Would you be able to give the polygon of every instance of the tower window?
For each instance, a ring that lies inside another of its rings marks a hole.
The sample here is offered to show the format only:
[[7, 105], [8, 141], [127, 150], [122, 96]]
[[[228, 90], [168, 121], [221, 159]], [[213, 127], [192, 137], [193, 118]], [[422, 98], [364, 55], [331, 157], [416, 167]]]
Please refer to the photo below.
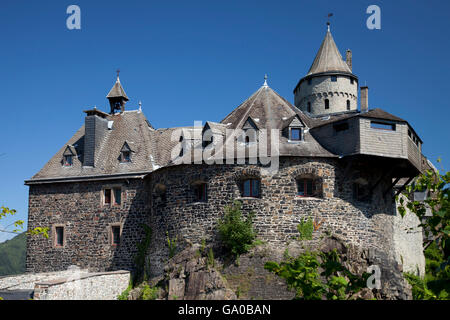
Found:
[[63, 247], [64, 245], [64, 227], [62, 226], [56, 226], [54, 230], [55, 239], [55, 243], [54, 241], [56, 247]]
[[312, 83], [312, 78], [309, 78], [308, 81], [308, 85], [311, 85]]
[[352, 78], [350, 78], [350, 84], [354, 84], [354, 79]]
[[331, 76], [331, 82], [336, 82], [337, 80], [337, 76]]
[[350, 100], [348, 100], [346, 101], [347, 105], [347, 110], [350, 110], [351, 107]]
[[290, 131], [290, 140], [293, 141], [301, 141], [302, 139], [302, 129], [300, 128], [291, 128]]
[[325, 99], [325, 109], [329, 109], [330, 106], [329, 99]]
[[311, 112], [311, 102], [308, 102], [307, 105], [307, 110], [310, 114]]
[[120, 226], [111, 226], [111, 244], [114, 246], [118, 246], [120, 243]]
[[245, 197], [254, 197], [256, 198], [260, 196], [260, 181], [257, 179], [248, 179], [243, 181], [242, 186], [242, 196]]
[[194, 186], [194, 197], [196, 202], [206, 202], [207, 200], [207, 184], [205, 183], [200, 183]]

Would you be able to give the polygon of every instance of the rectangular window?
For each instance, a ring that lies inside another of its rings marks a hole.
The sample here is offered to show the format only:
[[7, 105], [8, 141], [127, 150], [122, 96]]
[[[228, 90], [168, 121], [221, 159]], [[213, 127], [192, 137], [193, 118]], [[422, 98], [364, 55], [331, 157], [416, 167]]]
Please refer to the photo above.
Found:
[[111, 189], [104, 189], [104, 203], [105, 205], [110, 204], [111, 204], [111, 198], [112, 194]]
[[259, 197], [259, 193], [260, 185], [259, 180], [253, 179], [247, 179], [249, 180], [245, 180], [243, 184], [243, 196], [246, 197]]
[[60, 227], [55, 227], [55, 246], [59, 247], [63, 247], [64, 245], [64, 227], [58, 226]]
[[194, 186], [195, 200], [195, 201], [200, 202], [206, 202], [207, 198], [207, 185], [206, 183], [202, 183]]
[[111, 235], [112, 245], [116, 246], [120, 244], [120, 226], [112, 226], [111, 229]]
[[325, 99], [325, 109], [329, 109], [329, 99]]
[[64, 158], [64, 166], [72, 166], [73, 162], [73, 160], [72, 155], [65, 155]]
[[376, 129], [387, 130], [391, 131], [395, 131], [396, 129], [396, 128], [395, 124], [385, 123], [381, 122], [371, 121], [371, 128]]
[[130, 151], [123, 151], [121, 155], [121, 162], [131, 162], [131, 155]]
[[114, 204], [117, 205], [121, 205], [121, 188], [115, 188], [113, 189], [114, 193]]
[[350, 78], [350, 83], [353, 84], [354, 84], [354, 82], [353, 78]]
[[302, 129], [298, 128], [291, 128], [291, 133], [290, 140], [294, 141], [298, 141], [302, 140]]
[[312, 83], [312, 78], [309, 78], [308, 81], [308, 85], [311, 85]]
[[336, 82], [337, 80], [337, 76], [331, 76], [331, 80], [332, 82]]

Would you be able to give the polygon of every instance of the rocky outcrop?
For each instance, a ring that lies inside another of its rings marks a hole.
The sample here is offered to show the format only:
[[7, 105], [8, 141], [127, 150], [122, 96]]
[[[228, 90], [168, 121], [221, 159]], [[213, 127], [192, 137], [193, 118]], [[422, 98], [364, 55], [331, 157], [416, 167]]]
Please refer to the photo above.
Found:
[[387, 253], [350, 245], [338, 237], [333, 236], [309, 241], [292, 241], [285, 246], [275, 246], [268, 244], [264, 244], [254, 247], [247, 253], [240, 256], [238, 260], [231, 259], [219, 248], [215, 248], [216, 259], [207, 256], [205, 248], [197, 244], [189, 245], [166, 263], [163, 276], [150, 280], [150, 285], [162, 288], [161, 299], [176, 300], [222, 300], [245, 299], [283, 300], [295, 298], [295, 293], [289, 289], [283, 279], [264, 269], [264, 264], [269, 261], [279, 262], [285, 260], [287, 254], [294, 257], [306, 251], [319, 251], [326, 252], [336, 249], [340, 256], [342, 264], [354, 274], [362, 275], [371, 266], [378, 266], [380, 271], [379, 279], [381, 284], [379, 288], [365, 288], [352, 298], [392, 300], [407, 300], [412, 299], [411, 290], [409, 285], [402, 275], [402, 269], [395, 259]]
[[235, 293], [228, 287], [226, 279], [224, 279], [219, 271], [213, 266], [208, 264], [208, 259], [205, 255], [200, 245], [193, 245], [188, 247], [179, 253], [169, 261], [164, 270], [164, 277], [163, 281], [168, 289], [166, 298], [170, 300], [178, 299], [193, 300], [231, 300], [236, 299]]

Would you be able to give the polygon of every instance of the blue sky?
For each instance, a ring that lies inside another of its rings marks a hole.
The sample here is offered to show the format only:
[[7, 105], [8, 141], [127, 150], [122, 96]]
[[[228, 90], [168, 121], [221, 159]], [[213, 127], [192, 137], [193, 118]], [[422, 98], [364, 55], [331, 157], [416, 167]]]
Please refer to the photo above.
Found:
[[[160, 128], [193, 124], [194, 120], [219, 121], [262, 85], [264, 74], [268, 74], [270, 86], [289, 101], [293, 102], [292, 91], [300, 78], [306, 74], [325, 35], [327, 13], [332, 12], [332, 34], [342, 54], [349, 48], [353, 51], [353, 72], [359, 77], [360, 83], [369, 85], [369, 104], [371, 108], [379, 107], [410, 122], [424, 142], [423, 153], [436, 164], [436, 158], [442, 157], [444, 168], [448, 169], [450, 162], [448, 121], [450, 117], [448, 94], [450, 90], [450, 43], [448, 17], [450, 2], [430, 0], [426, 1], [299, 1], [138, 1], [134, 0], [120, 1], [39, 1], [1, 0], [0, 5], [0, 30], [2, 41], [0, 53], [0, 85], [2, 104], [2, 138], [0, 142], [0, 204], [19, 210], [16, 219], [27, 219], [28, 189], [23, 182], [37, 172], [66, 142], [84, 122], [83, 110], [95, 106], [107, 111], [106, 95], [114, 83], [117, 67], [121, 70], [120, 77], [129, 99], [127, 109], [137, 109], [140, 99], [145, 114], [154, 127]], [[81, 30], [67, 30], [66, 25], [66, 9], [71, 3], [81, 7]], [[368, 30], [366, 8], [373, 3], [381, 8], [381, 30]], [[0, 232], [0, 242], [7, 236]], [[0, 226], [9, 222], [1, 220]]]

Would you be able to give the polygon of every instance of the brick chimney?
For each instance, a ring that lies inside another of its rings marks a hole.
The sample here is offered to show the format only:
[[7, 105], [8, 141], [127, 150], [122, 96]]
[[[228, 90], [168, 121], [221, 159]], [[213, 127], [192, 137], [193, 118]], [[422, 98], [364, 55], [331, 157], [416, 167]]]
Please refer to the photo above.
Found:
[[368, 106], [368, 87], [366, 86], [362, 86], [360, 89], [360, 100], [361, 98], [360, 106], [361, 112], [367, 112], [369, 107]]
[[348, 66], [350, 69], [351, 72], [352, 70], [352, 51], [349, 49], [347, 49], [346, 54], [346, 62]]
[[108, 129], [108, 122], [107, 118], [108, 114], [100, 111], [95, 108], [91, 110], [84, 111], [87, 115], [85, 119], [84, 153], [83, 166], [95, 167], [95, 156], [96, 152], [100, 146], [100, 144]]

